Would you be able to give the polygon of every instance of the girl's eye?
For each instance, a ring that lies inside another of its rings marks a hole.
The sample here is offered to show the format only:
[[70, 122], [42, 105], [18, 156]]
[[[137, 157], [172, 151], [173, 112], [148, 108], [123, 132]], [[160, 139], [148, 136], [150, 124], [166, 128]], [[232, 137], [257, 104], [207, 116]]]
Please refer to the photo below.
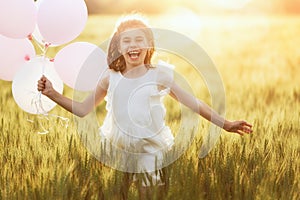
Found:
[[130, 43], [130, 40], [123, 40], [123, 43]]
[[143, 42], [145, 40], [142, 38], [138, 38], [137, 37], [136, 42]]

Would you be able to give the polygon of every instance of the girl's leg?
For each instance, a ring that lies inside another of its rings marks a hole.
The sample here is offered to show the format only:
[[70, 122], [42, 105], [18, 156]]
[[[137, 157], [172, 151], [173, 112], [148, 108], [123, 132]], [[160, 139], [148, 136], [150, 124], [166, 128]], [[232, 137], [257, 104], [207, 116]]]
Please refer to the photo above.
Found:
[[123, 178], [122, 184], [120, 188], [120, 192], [121, 198], [122, 200], [126, 200], [128, 199], [128, 195], [129, 189], [132, 183], [133, 179], [133, 174], [131, 173], [124, 173]]
[[142, 200], [150, 200], [151, 198], [151, 193], [153, 193], [149, 190], [151, 190], [150, 185], [149, 187], [140, 185], [139, 184], [138, 189], [139, 199]]
[[166, 195], [167, 195], [167, 191], [165, 185], [160, 185], [156, 186], [139, 186], [139, 199], [142, 200], [161, 200], [165, 199]]
[[143, 174], [139, 176], [137, 184], [138, 184], [139, 199], [142, 200], [157, 200], [155, 199], [161, 200], [165, 199], [166, 196], [168, 191], [169, 185], [168, 174], [166, 169], [165, 168], [153, 173], [149, 173]]

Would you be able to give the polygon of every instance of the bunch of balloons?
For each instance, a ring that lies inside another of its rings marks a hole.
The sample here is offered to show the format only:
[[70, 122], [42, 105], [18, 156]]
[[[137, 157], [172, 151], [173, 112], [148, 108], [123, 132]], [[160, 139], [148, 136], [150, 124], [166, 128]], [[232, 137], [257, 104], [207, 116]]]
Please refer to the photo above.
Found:
[[[49, 112], [56, 104], [36, 90], [37, 82], [43, 74], [53, 83], [53, 87], [62, 94], [64, 83], [75, 90], [88, 91], [93, 90], [97, 83], [98, 79], [106, 66], [106, 56], [104, 51], [96, 45], [86, 42], [76, 42], [67, 44], [80, 35], [86, 24], [88, 17], [88, 11], [84, 0], [40, 0], [36, 2], [32, 0], [0, 0], [0, 79], [7, 81], [12, 81], [12, 91], [14, 99], [18, 105], [25, 111], [32, 114], [41, 114]], [[48, 58], [46, 54], [48, 48], [61, 45], [68, 44], [58, 52], [54, 59]], [[31, 41], [36, 41], [42, 53], [38, 56]]]

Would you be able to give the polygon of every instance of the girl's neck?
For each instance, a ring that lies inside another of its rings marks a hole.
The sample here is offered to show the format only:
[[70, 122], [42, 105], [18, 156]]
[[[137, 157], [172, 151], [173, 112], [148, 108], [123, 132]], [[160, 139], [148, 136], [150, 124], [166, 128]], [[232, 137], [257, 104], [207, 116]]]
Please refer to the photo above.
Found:
[[147, 66], [143, 64], [144, 65], [136, 66], [126, 66], [126, 68], [120, 73], [126, 77], [131, 78], [135, 78], [139, 77], [143, 75], [148, 71], [148, 67]]

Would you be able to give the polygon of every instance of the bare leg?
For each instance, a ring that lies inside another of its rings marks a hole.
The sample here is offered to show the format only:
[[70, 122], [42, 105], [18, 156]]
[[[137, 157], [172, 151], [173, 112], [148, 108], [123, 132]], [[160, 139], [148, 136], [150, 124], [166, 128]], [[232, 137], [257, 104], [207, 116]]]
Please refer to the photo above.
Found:
[[167, 169], [161, 169], [156, 172], [157, 176], [154, 175], [150, 173], [140, 174], [138, 177], [137, 186], [140, 200], [162, 200], [166, 198], [169, 186], [169, 183]]
[[142, 200], [162, 200], [166, 198], [167, 190], [165, 185], [160, 185], [156, 186], [141, 186], [137, 189], [139, 189], [139, 199]]
[[153, 199], [152, 196], [152, 188], [149, 186], [140, 186], [138, 187], [139, 193], [139, 199], [142, 200], [149, 200]]
[[128, 198], [128, 192], [131, 185], [132, 184], [133, 174], [129, 173], [124, 173], [122, 185], [121, 184], [120, 191], [121, 199], [123, 200], [127, 200]]
[[156, 192], [156, 199], [162, 200], [166, 198], [168, 190], [168, 187], [165, 185], [159, 185], [158, 187], [157, 185]]

